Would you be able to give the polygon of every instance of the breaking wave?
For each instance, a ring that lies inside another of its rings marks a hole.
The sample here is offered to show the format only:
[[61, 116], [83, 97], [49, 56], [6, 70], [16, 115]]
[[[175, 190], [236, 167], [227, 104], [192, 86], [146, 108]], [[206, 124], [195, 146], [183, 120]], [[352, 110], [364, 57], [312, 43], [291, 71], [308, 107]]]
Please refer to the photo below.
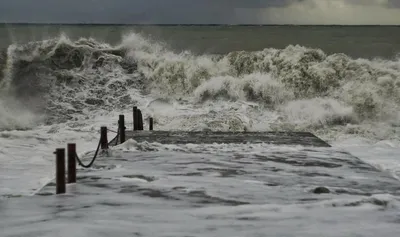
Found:
[[[10, 129], [33, 126], [38, 122], [50, 124], [64, 122], [87, 116], [93, 111], [129, 108], [143, 97], [159, 98], [194, 107], [208, 107], [210, 113], [206, 116], [197, 116], [205, 121], [208, 129], [238, 130], [245, 129], [261, 130], [266, 129], [311, 130], [322, 135], [338, 130], [341, 134], [360, 134], [380, 138], [398, 138], [400, 123], [400, 59], [385, 60], [354, 59], [344, 54], [336, 54], [328, 55], [321, 50], [295, 45], [290, 45], [283, 49], [268, 48], [255, 52], [243, 51], [232, 52], [225, 55], [195, 55], [190, 52], [174, 52], [160, 42], [154, 42], [134, 32], [125, 36], [120, 44], [114, 46], [91, 39], [83, 38], [73, 41], [63, 34], [58, 38], [18, 45], [10, 45], [0, 56], [0, 82], [1, 104], [11, 98], [29, 109], [29, 114], [45, 114], [39, 119], [27, 119], [36, 122], [18, 121], [8, 122], [12, 116], [26, 110], [18, 106], [7, 111], [0, 110], [0, 129]], [[215, 112], [220, 106], [224, 108], [228, 117], [224, 123], [231, 125], [227, 126], [214, 125], [223, 116]], [[194, 117], [180, 119], [182, 129], [199, 129], [192, 126]], [[243, 111], [239, 109], [243, 103], [248, 107]], [[238, 106], [222, 106], [224, 103], [236, 104]], [[268, 120], [268, 125], [259, 121]]]

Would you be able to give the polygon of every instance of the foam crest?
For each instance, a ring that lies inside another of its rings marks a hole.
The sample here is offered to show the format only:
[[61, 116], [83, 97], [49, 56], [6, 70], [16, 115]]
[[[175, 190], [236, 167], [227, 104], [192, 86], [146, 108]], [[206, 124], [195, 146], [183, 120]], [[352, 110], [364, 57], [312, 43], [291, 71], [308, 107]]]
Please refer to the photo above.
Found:
[[28, 103], [33, 106], [35, 111], [45, 114], [47, 123], [56, 123], [73, 119], [77, 115], [84, 115], [93, 110], [107, 110], [130, 103], [132, 99], [127, 92], [129, 85], [136, 83], [137, 76], [134, 72], [136, 65], [127, 63], [124, 59], [125, 52], [122, 48], [112, 47], [107, 44], [97, 42], [93, 39], [82, 38], [76, 41], [72, 41], [62, 34], [59, 38], [33, 42], [22, 45], [10, 45], [8, 52], [8, 62], [1, 89], [8, 94], [18, 99], [20, 103]]
[[283, 83], [273, 79], [270, 74], [254, 73], [253, 74], [245, 75], [241, 77], [226, 76], [214, 77], [197, 87], [193, 94], [198, 101], [213, 100], [220, 98], [231, 100], [243, 100], [259, 102], [273, 107], [280, 104], [295, 98], [294, 97], [293, 91], [286, 89]]
[[352, 107], [346, 106], [336, 100], [328, 98], [315, 98], [313, 99], [308, 99], [292, 101], [286, 104], [282, 109], [282, 110], [288, 121], [292, 124], [296, 124], [306, 126], [304, 127], [310, 126], [323, 127], [331, 125], [345, 125], [349, 123], [356, 123], [356, 116], [353, 111]]

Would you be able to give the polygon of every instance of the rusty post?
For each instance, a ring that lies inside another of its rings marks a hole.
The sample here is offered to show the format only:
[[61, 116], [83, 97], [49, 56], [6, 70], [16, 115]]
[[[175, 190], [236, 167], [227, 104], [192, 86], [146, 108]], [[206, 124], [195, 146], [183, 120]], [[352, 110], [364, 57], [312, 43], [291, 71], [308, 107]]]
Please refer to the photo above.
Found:
[[65, 172], [65, 148], [58, 148], [55, 153], [56, 155], [56, 194], [61, 194], [66, 192]]
[[137, 113], [138, 115], [137, 110], [137, 106], [134, 106], [133, 109], [133, 130], [135, 130], [133, 131], [138, 130], [138, 118]]
[[151, 116], [149, 119], [149, 130], [152, 131], [153, 129], [153, 119]]
[[101, 136], [100, 140], [101, 138], [100, 144], [101, 142], [101, 149], [108, 149], [108, 144], [107, 131], [107, 127], [103, 127], [105, 126], [101, 127]]
[[71, 144], [67, 144], [68, 160], [68, 178], [67, 182], [70, 183], [76, 183], [76, 144], [74, 143], [69, 143]]
[[120, 142], [123, 143], [125, 142], [125, 128], [126, 130], [125, 124], [124, 115], [119, 115], [119, 122], [118, 120], [119, 126], [119, 132]]

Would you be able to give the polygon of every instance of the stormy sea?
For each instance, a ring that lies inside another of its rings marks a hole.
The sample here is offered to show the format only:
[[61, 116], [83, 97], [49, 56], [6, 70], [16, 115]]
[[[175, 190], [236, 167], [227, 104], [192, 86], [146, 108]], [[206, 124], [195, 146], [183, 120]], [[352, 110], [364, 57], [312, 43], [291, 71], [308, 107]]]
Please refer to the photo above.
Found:
[[[0, 28], [0, 236], [274, 236], [399, 236], [400, 215], [400, 27], [370, 26], [287, 26], [170, 25], [161, 26], [73, 25], [4, 25]], [[250, 144], [162, 144], [155, 142], [139, 142], [131, 139], [101, 155], [90, 169], [78, 168], [78, 183], [67, 187], [67, 194], [54, 195], [54, 150], [72, 142], [77, 144], [77, 152], [88, 163], [96, 148], [101, 125], [116, 130], [118, 115], [125, 114], [129, 130], [133, 106], [141, 108], [146, 126], [147, 118], [154, 117], [154, 130], [173, 131], [274, 131], [311, 132], [333, 146], [328, 148], [297, 145]]]

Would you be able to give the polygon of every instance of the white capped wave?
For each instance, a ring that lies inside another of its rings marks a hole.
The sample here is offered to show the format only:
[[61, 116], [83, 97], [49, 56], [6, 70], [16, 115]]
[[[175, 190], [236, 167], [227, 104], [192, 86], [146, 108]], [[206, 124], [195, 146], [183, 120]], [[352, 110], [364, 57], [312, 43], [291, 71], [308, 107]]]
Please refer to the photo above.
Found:
[[[195, 110], [203, 105], [209, 112], [204, 112], [202, 116], [193, 116], [189, 119], [174, 118], [180, 121], [181, 125], [169, 126], [170, 129], [183, 128], [192, 129], [199, 126], [210, 115], [210, 111], [218, 111], [219, 116], [211, 116], [207, 119], [237, 116], [235, 107], [241, 107], [243, 103], [255, 103], [240, 112], [246, 118], [236, 121], [243, 126], [216, 126], [209, 120], [203, 128], [228, 130], [233, 129], [260, 129], [261, 116], [273, 116], [264, 120], [272, 123], [265, 124], [265, 128], [283, 129], [308, 130], [323, 134], [334, 132], [345, 133], [350, 132], [364, 135], [376, 124], [385, 124], [388, 132], [384, 136], [398, 136], [400, 103], [400, 59], [393, 60], [373, 59], [353, 59], [343, 54], [328, 55], [321, 50], [295, 45], [290, 45], [283, 49], [269, 48], [254, 52], [244, 51], [232, 52], [225, 55], [195, 55], [188, 51], [177, 53], [169, 50], [168, 45], [148, 39], [136, 33], [126, 34], [121, 44], [114, 46], [98, 42], [94, 39], [80, 39], [74, 42], [64, 35], [55, 39], [14, 46], [8, 56], [12, 61], [4, 77], [10, 80], [10, 85], [19, 98], [43, 98], [43, 105], [48, 123], [62, 122], [81, 116], [89, 116], [94, 109], [110, 111], [119, 108], [127, 108], [144, 100], [159, 98], [177, 102], [182, 108]], [[168, 119], [158, 118], [159, 123], [173, 123]], [[378, 133], [369, 133], [370, 137], [381, 138]], [[237, 106], [222, 106], [220, 103], [237, 104]]]

